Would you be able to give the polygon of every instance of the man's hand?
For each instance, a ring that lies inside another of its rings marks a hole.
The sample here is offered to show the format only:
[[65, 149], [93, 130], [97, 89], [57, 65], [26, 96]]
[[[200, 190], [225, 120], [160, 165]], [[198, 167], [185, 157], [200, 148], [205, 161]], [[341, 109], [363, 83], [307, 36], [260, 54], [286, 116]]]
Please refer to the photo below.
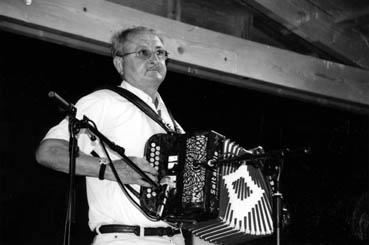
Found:
[[[137, 184], [146, 187], [150, 187], [151, 185], [146, 181], [133, 169], [126, 163], [122, 160], [115, 160], [117, 161], [113, 161], [114, 166], [123, 184]], [[150, 165], [148, 161], [145, 160], [147, 159], [135, 157], [129, 157], [130, 160], [134, 163], [151, 179], [156, 182], [158, 181], [158, 171]], [[109, 175], [108, 179], [112, 180], [116, 180], [112, 173], [112, 171], [109, 171]]]

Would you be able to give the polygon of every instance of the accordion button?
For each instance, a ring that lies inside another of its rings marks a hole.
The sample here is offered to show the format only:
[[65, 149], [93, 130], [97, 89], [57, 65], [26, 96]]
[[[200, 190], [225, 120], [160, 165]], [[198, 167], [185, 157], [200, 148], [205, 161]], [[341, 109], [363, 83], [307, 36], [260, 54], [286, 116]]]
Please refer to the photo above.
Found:
[[152, 192], [152, 189], [151, 188], [147, 188], [147, 192], [150, 193]]
[[152, 163], [156, 160], [152, 157], [150, 159], [151, 164]]
[[160, 151], [158, 150], [160, 150], [160, 146], [156, 146], [156, 150]]
[[152, 192], [152, 196], [155, 197], [156, 196], [156, 192]]
[[151, 198], [151, 194], [146, 194], [147, 199], [148, 198]]
[[151, 142], [151, 146], [154, 147], [157, 145], [153, 142], [152, 144]]

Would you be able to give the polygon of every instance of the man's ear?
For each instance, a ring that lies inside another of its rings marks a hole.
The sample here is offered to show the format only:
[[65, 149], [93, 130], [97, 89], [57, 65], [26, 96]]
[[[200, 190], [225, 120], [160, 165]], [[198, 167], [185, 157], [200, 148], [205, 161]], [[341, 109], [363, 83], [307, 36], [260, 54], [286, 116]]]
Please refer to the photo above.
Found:
[[123, 58], [116, 56], [113, 59], [113, 63], [116, 69], [120, 75], [123, 75], [123, 62], [124, 62]]

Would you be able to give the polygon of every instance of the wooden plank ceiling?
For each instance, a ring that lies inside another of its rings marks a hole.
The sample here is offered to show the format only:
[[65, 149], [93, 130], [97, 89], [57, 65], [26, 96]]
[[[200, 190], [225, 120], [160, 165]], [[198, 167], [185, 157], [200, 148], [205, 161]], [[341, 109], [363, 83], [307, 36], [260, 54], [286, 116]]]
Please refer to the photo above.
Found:
[[111, 34], [120, 28], [144, 25], [157, 29], [163, 33], [165, 41], [171, 55], [170, 69], [237, 86], [255, 89], [290, 97], [367, 112], [369, 107], [369, 85], [368, 4], [366, 0], [331, 0], [327, 1], [307, 0], [271, 1], [255, 0], [215, 0], [211, 1], [199, 0], [34, 0], [1, 0], [0, 5], [0, 28], [49, 41], [106, 55], [109, 55], [109, 43]]
[[335, 57], [339, 60], [345, 61], [367, 69], [369, 68], [369, 52], [368, 33], [364, 30], [359, 28], [359, 26], [364, 26], [368, 27], [369, 2], [365, 0], [356, 1], [340, 0], [319, 1], [315, 0], [298, 0], [280, 1], [258, 0], [239, 0], [239, 2], [251, 7], [259, 13], [268, 17], [277, 22], [291, 32], [299, 36], [313, 45], [328, 52], [331, 56]]

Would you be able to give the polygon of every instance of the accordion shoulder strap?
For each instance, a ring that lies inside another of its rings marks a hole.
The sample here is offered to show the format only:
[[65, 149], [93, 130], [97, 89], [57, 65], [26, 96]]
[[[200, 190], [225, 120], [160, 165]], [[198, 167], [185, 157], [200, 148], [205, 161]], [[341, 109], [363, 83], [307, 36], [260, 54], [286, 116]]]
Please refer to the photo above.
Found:
[[[136, 106], [154, 121], [158, 124], [168, 133], [173, 133], [173, 130], [168, 127], [162, 120], [156, 112], [137, 96], [129, 91], [120, 87], [114, 86], [105, 86], [98, 89], [107, 89], [111, 90], [125, 98]], [[175, 129], [177, 132], [177, 128], [176, 123], [172, 117], [171, 113], [168, 111], [169, 114], [173, 122]]]

